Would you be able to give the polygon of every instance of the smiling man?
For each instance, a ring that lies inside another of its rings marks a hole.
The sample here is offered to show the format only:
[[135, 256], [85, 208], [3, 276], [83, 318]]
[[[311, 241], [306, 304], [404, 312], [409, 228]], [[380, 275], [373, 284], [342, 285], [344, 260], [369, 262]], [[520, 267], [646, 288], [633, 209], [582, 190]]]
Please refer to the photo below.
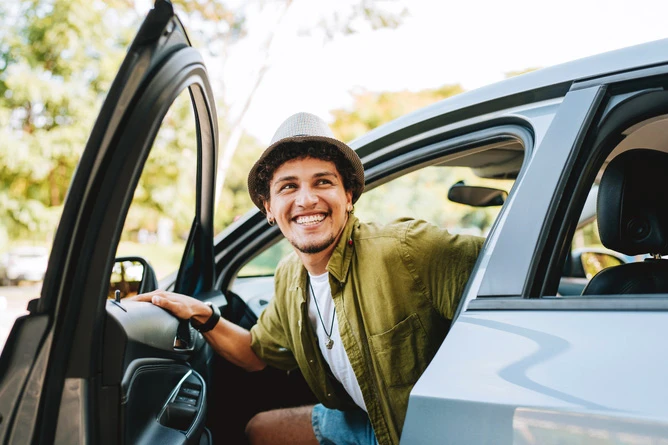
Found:
[[177, 317], [190, 320], [217, 352], [230, 361], [249, 370], [259, 370], [268, 365], [287, 370], [299, 368], [321, 404], [311, 406], [276, 410], [257, 414], [245, 428], [251, 444], [398, 444], [411, 389], [429, 363], [446, 335], [482, 243], [482, 238], [451, 235], [445, 230], [422, 221], [406, 219], [387, 225], [361, 223], [353, 214], [353, 206], [363, 191], [364, 173], [360, 159], [350, 147], [334, 138], [326, 123], [312, 114], [300, 113], [288, 118], [278, 129], [271, 144], [249, 172], [248, 182], [251, 199], [266, 215], [269, 224], [276, 224], [294, 248], [294, 253], [282, 261], [275, 274], [275, 296], [250, 332], [220, 318], [216, 310], [191, 297], [158, 291], [138, 297], [171, 311]]

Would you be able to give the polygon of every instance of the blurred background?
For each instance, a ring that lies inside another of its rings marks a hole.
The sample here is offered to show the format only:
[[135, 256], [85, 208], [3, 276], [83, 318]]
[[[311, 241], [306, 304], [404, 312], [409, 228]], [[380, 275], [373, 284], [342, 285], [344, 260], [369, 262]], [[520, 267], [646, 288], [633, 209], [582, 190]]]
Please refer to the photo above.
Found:
[[[347, 142], [382, 124], [438, 100], [528, 71], [666, 36], [665, 18], [668, 5], [661, 2], [570, 1], [436, 2], [429, 0], [316, 0], [173, 0], [193, 44], [203, 53], [210, 73], [218, 111], [220, 134], [220, 157], [217, 182], [216, 233], [253, 207], [246, 190], [247, 171], [283, 119], [298, 111], [313, 112], [328, 120], [337, 136]], [[144, 0], [18, 0], [0, 3], [0, 349], [15, 317], [25, 312], [27, 300], [38, 297], [50, 247], [71, 179], [103, 99], [137, 29], [152, 3]], [[192, 166], [183, 161], [195, 157], [194, 126], [183, 124], [191, 118], [187, 97], [173, 104], [163, 124], [129, 212], [118, 254], [140, 254], [150, 259], [159, 278], [177, 269], [191, 222], [195, 196]], [[411, 196], [391, 211], [397, 215], [411, 214], [411, 206], [427, 206], [434, 196], [444, 197], [455, 178], [424, 177], [410, 176], [403, 183], [407, 190], [412, 182], [428, 182], [434, 194]], [[490, 219], [462, 206], [461, 215], [433, 214], [434, 223], [468, 220], [483, 234]]]

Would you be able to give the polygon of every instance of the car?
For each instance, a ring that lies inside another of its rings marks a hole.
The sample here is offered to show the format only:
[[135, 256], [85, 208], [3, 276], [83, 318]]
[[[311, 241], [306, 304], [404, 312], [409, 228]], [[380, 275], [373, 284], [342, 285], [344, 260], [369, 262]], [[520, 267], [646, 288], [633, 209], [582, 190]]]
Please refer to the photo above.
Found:
[[48, 249], [41, 247], [35, 247], [26, 246], [14, 248], [0, 257], [0, 284], [12, 286], [22, 281], [38, 282], [43, 280], [46, 271], [48, 259]]
[[[366, 191], [354, 209], [359, 218], [383, 221], [395, 218], [399, 201], [415, 216], [464, 231], [483, 226], [486, 239], [445, 339], [424, 373], [403, 384], [413, 385], [400, 443], [412, 444], [661, 443], [668, 435], [668, 359], [668, 296], [665, 252], [668, 233], [666, 178], [668, 174], [668, 40], [661, 40], [525, 74], [441, 101], [375, 129], [350, 144], [362, 159], [366, 174]], [[0, 443], [31, 443], [242, 443], [246, 421], [259, 410], [310, 403], [314, 400], [300, 373], [269, 369], [248, 374], [213, 353], [200, 334], [156, 306], [108, 297], [117, 248], [133, 198], [163, 119], [174, 99], [186, 91], [193, 111], [197, 199], [192, 210], [193, 221], [176, 274], [158, 285], [216, 304], [227, 319], [250, 328], [273, 297], [274, 267], [290, 248], [259, 210], [251, 211], [215, 237], [213, 227], [214, 180], [217, 151], [217, 118], [206, 69], [168, 1], [158, 1], [139, 31], [108, 94], [74, 176], [52, 248], [40, 298], [29, 303], [29, 314], [17, 319], [0, 357]], [[464, 217], [452, 220], [457, 203], [446, 198], [457, 184], [474, 192], [481, 186], [505, 192], [498, 207], [477, 207], [475, 200], [464, 200]], [[593, 278], [574, 276], [568, 264], [583, 258], [582, 249], [626, 260], [595, 262], [600, 270]], [[138, 292], [155, 289], [158, 282], [150, 264], [137, 257], [144, 269]], [[581, 280], [561, 293], [566, 279]]]

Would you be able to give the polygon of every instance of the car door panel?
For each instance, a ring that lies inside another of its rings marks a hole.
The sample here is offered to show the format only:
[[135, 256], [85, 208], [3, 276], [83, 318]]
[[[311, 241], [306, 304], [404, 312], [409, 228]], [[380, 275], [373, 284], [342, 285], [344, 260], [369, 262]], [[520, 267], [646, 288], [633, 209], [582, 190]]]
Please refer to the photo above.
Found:
[[131, 368], [131, 372], [125, 376], [124, 381], [128, 380], [128, 386], [122, 391], [123, 397], [121, 403], [122, 414], [121, 419], [125, 433], [124, 443], [133, 444], [146, 444], [163, 443], [176, 444], [199, 443], [205, 424], [207, 400], [206, 395], [207, 388], [203, 378], [189, 367], [175, 362], [144, 360], [141, 365]]
[[[434, 360], [412, 392], [402, 443], [493, 444], [527, 443], [526, 435], [534, 430], [551, 430], [553, 437], [572, 440], [593, 439], [601, 432], [603, 420], [618, 423], [619, 438], [626, 434], [634, 440], [655, 436], [657, 431], [667, 432], [668, 423], [658, 420], [668, 418], [668, 387], [657, 387], [653, 384], [668, 373], [668, 362], [653, 359], [668, 354], [668, 346], [655, 340], [668, 334], [668, 313], [655, 312], [593, 311], [532, 311], [529, 318], [526, 311], [496, 311], [470, 310], [459, 317]], [[430, 439], [425, 441], [425, 430]], [[530, 443], [557, 443], [539, 441]]]
[[[198, 370], [207, 375], [206, 366], [213, 354], [202, 335], [185, 322], [178, 320], [167, 312], [149, 303], [124, 301], [119, 304], [109, 299], [107, 303], [107, 318], [105, 327], [102, 384], [110, 393], [119, 395], [118, 405], [120, 409], [118, 418], [123, 436], [117, 443], [156, 443], [164, 439], [171, 443], [188, 443], [197, 442], [204, 429], [207, 405], [206, 380]], [[196, 394], [188, 400], [179, 400], [183, 391], [191, 395]], [[194, 357], [200, 357], [200, 366], [194, 366], [191, 362]]]

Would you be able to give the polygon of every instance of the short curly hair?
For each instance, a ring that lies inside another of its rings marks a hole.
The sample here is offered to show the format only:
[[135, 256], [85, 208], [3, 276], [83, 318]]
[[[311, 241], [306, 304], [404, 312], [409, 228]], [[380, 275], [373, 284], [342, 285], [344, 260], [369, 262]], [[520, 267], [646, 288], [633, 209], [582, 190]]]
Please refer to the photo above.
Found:
[[270, 183], [276, 170], [283, 164], [288, 161], [296, 159], [302, 159], [310, 157], [326, 161], [333, 162], [338, 172], [342, 178], [344, 187], [347, 192], [357, 190], [361, 185], [349, 160], [344, 156], [338, 148], [324, 141], [310, 141], [298, 142], [286, 142], [280, 149], [272, 151], [258, 166], [256, 175], [257, 179], [257, 193], [263, 202], [269, 202], [270, 198]]

